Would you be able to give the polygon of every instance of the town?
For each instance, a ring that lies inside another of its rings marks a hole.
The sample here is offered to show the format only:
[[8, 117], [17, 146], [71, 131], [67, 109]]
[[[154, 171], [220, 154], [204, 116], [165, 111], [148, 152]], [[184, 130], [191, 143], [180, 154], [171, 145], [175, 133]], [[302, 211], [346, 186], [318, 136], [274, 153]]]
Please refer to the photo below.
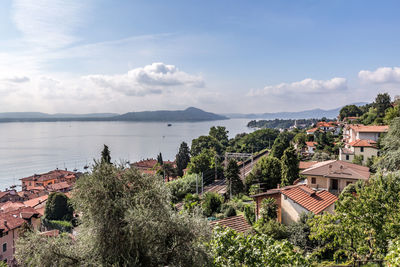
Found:
[[[209, 252], [216, 266], [239, 265], [252, 258], [256, 261], [267, 262], [266, 258], [258, 259], [256, 255], [250, 255], [245, 259], [241, 256], [239, 247], [245, 247], [248, 253], [256, 253], [247, 238], [254, 238], [263, 245], [262, 255], [271, 255], [270, 249], [280, 249], [281, 256], [278, 260], [271, 256], [268, 260], [276, 260], [275, 266], [282, 265], [303, 266], [336, 263], [350, 264], [383, 263], [398, 257], [399, 244], [395, 239], [398, 234], [398, 217], [400, 212], [397, 201], [400, 194], [397, 171], [400, 165], [398, 161], [400, 122], [400, 98], [396, 97], [393, 101], [388, 94], [379, 94], [373, 103], [362, 106], [349, 105], [342, 108], [338, 117], [333, 120], [323, 119], [308, 127], [304, 128], [296, 124], [286, 129], [262, 128], [248, 134], [240, 134], [229, 140], [225, 127], [212, 127], [208, 136], [201, 136], [193, 140], [190, 147], [183, 141], [174, 161], [164, 161], [161, 153], [154, 159], [144, 159], [126, 166], [117, 167], [112, 161], [109, 148], [105, 145], [100, 160], [84, 173], [60, 169], [20, 178], [21, 190], [13, 188], [0, 192], [0, 259], [12, 267], [31, 260], [34, 254], [42, 260], [40, 247], [31, 252], [28, 236], [34, 234], [39, 241], [63, 238], [76, 242], [86, 225], [83, 221], [90, 215], [94, 223], [101, 223], [94, 219], [104, 213], [114, 214], [113, 204], [96, 199], [99, 188], [83, 187], [90, 181], [98, 183], [107, 195], [122, 194], [131, 187], [137, 186], [133, 180], [125, 180], [124, 176], [133, 175], [139, 181], [150, 184], [141, 187], [152, 186], [151, 177], [163, 183], [158, 194], [168, 200], [177, 214], [186, 214], [205, 221], [209, 231], [213, 231], [214, 235], [209, 242]], [[81, 264], [82, 259], [57, 253], [58, 260], [60, 265]], [[157, 199], [147, 199], [143, 194], [143, 205], [158, 205]], [[75, 202], [74, 197], [95, 201], [91, 204]], [[111, 215], [116, 222], [125, 220], [119, 215]], [[357, 229], [357, 224], [362, 224], [363, 229]], [[120, 188], [113, 183], [122, 183]]]

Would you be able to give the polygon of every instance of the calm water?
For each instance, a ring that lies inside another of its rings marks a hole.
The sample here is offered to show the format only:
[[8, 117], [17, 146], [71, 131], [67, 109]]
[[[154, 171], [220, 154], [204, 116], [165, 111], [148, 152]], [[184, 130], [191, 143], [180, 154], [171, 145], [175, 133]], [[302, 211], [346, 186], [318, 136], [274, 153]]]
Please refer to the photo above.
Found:
[[182, 141], [186, 142], [190, 145], [191, 140], [201, 135], [207, 135], [211, 126], [226, 126], [230, 137], [234, 137], [238, 133], [252, 131], [246, 127], [248, 119], [233, 119], [231, 120], [189, 123], [172, 123], [172, 127], [167, 127], [167, 123], [116, 122], [48, 122], [26, 123], [0, 123], [0, 190], [14, 184], [20, 184], [19, 179], [37, 173], [41, 173], [58, 168], [77, 169], [81, 172], [86, 164], [90, 165], [94, 158], [99, 158], [104, 143], [109, 146], [113, 161], [128, 160], [132, 162], [148, 158], [155, 158], [160, 151], [164, 160], [173, 160]]

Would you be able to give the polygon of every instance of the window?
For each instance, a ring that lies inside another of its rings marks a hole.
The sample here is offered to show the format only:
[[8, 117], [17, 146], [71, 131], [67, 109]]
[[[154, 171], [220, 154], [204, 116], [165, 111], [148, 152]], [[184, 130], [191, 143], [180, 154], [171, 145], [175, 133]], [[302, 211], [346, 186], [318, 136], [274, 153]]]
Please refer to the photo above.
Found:
[[3, 252], [7, 251], [7, 243], [3, 243]]
[[364, 152], [364, 147], [360, 147], [360, 151], [363, 152]]
[[348, 161], [350, 159], [349, 155], [346, 155], [346, 160]]
[[316, 179], [317, 178], [313, 177], [311, 179], [311, 184], [316, 184]]

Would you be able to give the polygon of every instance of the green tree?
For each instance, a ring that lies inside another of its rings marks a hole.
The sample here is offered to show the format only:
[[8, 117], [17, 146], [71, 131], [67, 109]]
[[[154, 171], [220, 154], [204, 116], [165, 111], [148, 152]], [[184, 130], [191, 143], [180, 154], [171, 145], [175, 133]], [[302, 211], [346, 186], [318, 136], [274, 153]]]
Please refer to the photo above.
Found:
[[310, 240], [309, 236], [311, 231], [308, 221], [314, 217], [314, 213], [302, 213], [298, 221], [289, 225], [288, 225], [287, 229], [288, 233], [288, 241], [292, 243], [294, 246], [299, 247], [306, 251], [307, 252], [311, 252], [320, 244], [314, 240]]
[[181, 177], [182, 175], [183, 177], [183, 171], [187, 166], [190, 161], [190, 153], [189, 148], [186, 142], [182, 142], [180, 146], [179, 150], [176, 156], [177, 175]]
[[277, 138], [276, 138], [272, 147], [271, 153], [272, 155], [273, 156], [279, 159], [283, 156], [284, 151], [290, 146], [290, 141], [293, 139], [294, 135], [294, 134], [290, 132], [285, 131], [281, 133], [280, 133]]
[[383, 118], [385, 115], [386, 110], [391, 107], [391, 98], [389, 94], [388, 93], [384, 93], [382, 94], [378, 94], [373, 104], [374, 108], [377, 110], [377, 114], [379, 118]]
[[236, 195], [244, 192], [244, 185], [239, 175], [240, 171], [239, 167], [236, 160], [231, 159], [228, 163], [228, 164], [225, 171], [225, 177], [228, 182], [228, 190], [233, 194], [231, 195]]
[[204, 194], [202, 208], [203, 206], [204, 215], [208, 217], [212, 216], [213, 214], [218, 213], [221, 211], [221, 206], [223, 202], [223, 197], [218, 194], [214, 192], [208, 192]]
[[376, 108], [374, 107], [370, 107], [370, 108], [367, 112], [362, 115], [360, 119], [361, 123], [366, 124], [364, 125], [369, 125], [375, 123], [379, 117], [378, 116], [378, 112]]
[[276, 219], [277, 217], [277, 211], [278, 207], [276, 203], [276, 200], [272, 198], [265, 198], [267, 199], [263, 199], [261, 203], [260, 214], [260, 218], [266, 220], [272, 219]]
[[292, 185], [295, 180], [299, 178], [299, 159], [294, 147], [291, 146], [285, 150], [281, 160], [282, 166], [282, 185], [286, 186], [287, 185]]
[[209, 135], [217, 140], [225, 147], [228, 145], [228, 135], [229, 131], [226, 130], [226, 127], [220, 126], [216, 126], [218, 127], [212, 126], [209, 131]]
[[212, 150], [216, 151], [218, 155], [221, 155], [223, 151], [223, 147], [219, 141], [215, 138], [211, 136], [201, 136], [197, 138], [192, 140], [191, 151], [190, 150], [192, 157], [200, 154], [203, 150]]
[[201, 203], [199, 196], [196, 194], [190, 194], [190, 193], [186, 195], [184, 199], [184, 210], [185, 210], [191, 213], [192, 212], [197, 208], [200, 207], [200, 201]]
[[104, 147], [101, 153], [101, 162], [104, 163], [111, 164], [111, 160], [110, 151], [107, 145], [104, 144]]
[[260, 184], [260, 188], [264, 190], [272, 189], [277, 187], [277, 185], [281, 183], [281, 164], [280, 160], [274, 157], [270, 156], [264, 156], [256, 163], [251, 172], [246, 178], [245, 183], [247, 190], [249, 189], [251, 185], [256, 184]]
[[163, 161], [162, 153], [160, 152], [157, 157], [157, 161], [160, 166], [163, 166], [164, 162]]
[[16, 256], [19, 263], [24, 266], [189, 266], [198, 265], [203, 266], [208, 264], [208, 254], [203, 244], [209, 241], [210, 229], [205, 219], [197, 214], [179, 213], [170, 205], [171, 197], [168, 189], [159, 176], [145, 175], [133, 168], [127, 169], [122, 166], [114, 166], [110, 164], [95, 164], [91, 173], [83, 176], [77, 181], [72, 199], [77, 213], [81, 215], [78, 235], [73, 240], [63, 235], [59, 237], [47, 238], [34, 234], [29, 237], [18, 239]]
[[322, 215], [317, 215], [310, 220], [311, 232], [311, 238], [320, 241], [331, 241], [325, 243], [321, 250], [325, 250], [329, 249], [335, 251], [335, 258], [341, 255], [345, 255], [348, 259], [355, 260], [382, 260], [388, 251], [389, 241], [400, 235], [400, 228], [398, 222], [400, 214], [400, 173], [384, 175], [378, 175], [369, 180], [368, 183], [358, 184], [350, 188], [341, 194], [335, 205], [335, 214], [326, 213]]
[[301, 150], [302, 149], [306, 147], [307, 138], [307, 134], [303, 132], [298, 132], [293, 139], [294, 143], [297, 145], [297, 149]]
[[224, 266], [269, 266], [273, 267], [284, 266], [310, 266], [311, 262], [300, 253], [287, 241], [277, 241], [265, 234], [245, 235], [228, 228], [223, 229], [218, 226], [214, 231], [214, 236], [209, 245], [210, 250], [213, 256], [214, 260], [213, 266], [221, 267]]
[[190, 161], [188, 165], [188, 172], [191, 173], [199, 173], [197, 174], [204, 173], [209, 173], [209, 172], [214, 170], [215, 164], [215, 160], [216, 154], [214, 150], [206, 149], [202, 151], [202, 152], [195, 156], [192, 156]]
[[226, 150], [233, 152], [250, 153], [254, 153], [271, 147], [279, 134], [279, 131], [275, 129], [260, 129], [248, 134], [243, 133], [238, 135], [234, 138], [229, 141], [229, 146]]
[[390, 125], [394, 118], [400, 117], [400, 105], [396, 105], [395, 107], [388, 108], [386, 111], [385, 116], [383, 120], [385, 124]]
[[54, 220], [71, 221], [73, 216], [73, 208], [68, 198], [65, 194], [58, 192], [54, 192], [49, 195], [49, 196], [46, 202], [45, 211], [45, 218], [48, 220]]
[[375, 166], [379, 168], [383, 169], [387, 171], [395, 171], [400, 170], [400, 118], [395, 118], [390, 126], [389, 132], [384, 136], [380, 142], [381, 150], [381, 157], [376, 161]]
[[359, 165], [363, 165], [363, 159], [364, 159], [363, 155], [355, 155], [353, 161], [352, 159], [352, 163]]
[[[198, 174], [188, 174], [183, 177], [172, 181], [167, 182], [167, 186], [170, 191], [172, 195], [172, 199], [173, 203], [176, 203], [182, 200], [187, 194], [192, 193], [196, 193], [196, 185], [201, 186], [201, 179], [200, 179]], [[196, 179], [197, 179], [197, 183], [196, 184]]]
[[343, 107], [342, 107], [339, 114], [340, 120], [342, 120], [346, 117], [357, 117], [362, 115], [362, 111], [360, 110], [358, 106], [354, 105], [347, 105]]

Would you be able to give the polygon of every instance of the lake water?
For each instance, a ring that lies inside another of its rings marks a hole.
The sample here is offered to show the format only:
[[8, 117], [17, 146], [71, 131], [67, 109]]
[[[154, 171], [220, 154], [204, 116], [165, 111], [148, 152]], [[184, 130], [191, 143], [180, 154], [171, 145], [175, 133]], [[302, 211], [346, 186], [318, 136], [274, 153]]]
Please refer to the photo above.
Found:
[[230, 120], [188, 123], [184, 122], [172, 123], [171, 127], [167, 127], [167, 123], [151, 122], [47, 122], [21, 123], [0, 123], [0, 190], [15, 184], [20, 184], [19, 179], [30, 175], [42, 173], [58, 168], [77, 169], [81, 172], [86, 164], [90, 165], [94, 158], [98, 159], [104, 144], [108, 145], [110, 150], [113, 161], [128, 160], [132, 162], [148, 158], [155, 158], [160, 151], [164, 160], [174, 160], [175, 156], [182, 141], [187, 142], [190, 146], [191, 140], [201, 135], [207, 135], [210, 127], [215, 126], [225, 126], [229, 132], [229, 137], [233, 137], [238, 133], [253, 131], [246, 127], [248, 119], [232, 119]]

